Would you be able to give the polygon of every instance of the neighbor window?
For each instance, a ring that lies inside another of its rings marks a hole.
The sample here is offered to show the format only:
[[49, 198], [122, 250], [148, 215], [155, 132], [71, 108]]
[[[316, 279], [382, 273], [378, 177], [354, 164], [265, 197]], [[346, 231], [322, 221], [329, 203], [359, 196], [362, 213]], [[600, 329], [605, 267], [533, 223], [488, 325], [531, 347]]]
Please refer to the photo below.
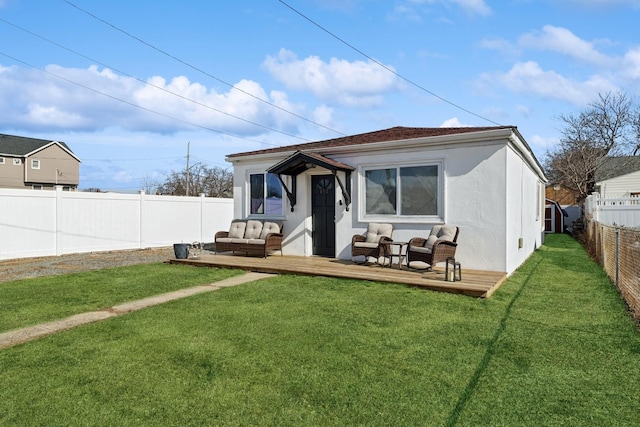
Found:
[[383, 168], [368, 168], [364, 170], [364, 217], [374, 216], [393, 217], [440, 217], [442, 207], [441, 192], [440, 164], [434, 164], [398, 166]]
[[4, 157], [0, 157], [0, 164], [4, 164], [5, 163], [5, 159]]
[[249, 213], [252, 215], [282, 215], [283, 211], [282, 186], [277, 176], [274, 174], [267, 173], [267, 174], [262, 173], [260, 174], [250, 174], [250, 208]]
[[32, 159], [31, 162], [31, 168], [34, 169], [40, 169], [40, 161], [35, 159]]
[[32, 184], [32, 189], [35, 190], [43, 190], [43, 186], [39, 184], [34, 184], [33, 186]]
[[17, 158], [14, 158], [13, 161], [13, 165], [21, 165], [22, 163], [21, 159]]

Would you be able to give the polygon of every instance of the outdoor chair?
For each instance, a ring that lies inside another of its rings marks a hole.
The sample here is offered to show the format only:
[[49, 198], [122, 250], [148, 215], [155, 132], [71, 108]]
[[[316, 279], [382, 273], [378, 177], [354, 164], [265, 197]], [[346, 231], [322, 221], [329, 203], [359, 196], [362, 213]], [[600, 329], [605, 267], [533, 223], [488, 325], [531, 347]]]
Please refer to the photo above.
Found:
[[459, 228], [455, 226], [445, 225], [436, 225], [431, 230], [430, 234], [427, 238], [415, 237], [410, 240], [407, 249], [407, 265], [412, 268], [411, 263], [416, 261], [420, 261], [428, 264], [428, 270], [440, 262], [444, 262], [451, 257], [455, 257]]
[[355, 235], [352, 237], [351, 252], [351, 260], [355, 263], [355, 256], [365, 256], [365, 263], [369, 257], [376, 257], [376, 262], [383, 253], [384, 249], [381, 245], [381, 242], [392, 242], [391, 236], [392, 238], [393, 226], [390, 224], [370, 223], [365, 234], [363, 235]]

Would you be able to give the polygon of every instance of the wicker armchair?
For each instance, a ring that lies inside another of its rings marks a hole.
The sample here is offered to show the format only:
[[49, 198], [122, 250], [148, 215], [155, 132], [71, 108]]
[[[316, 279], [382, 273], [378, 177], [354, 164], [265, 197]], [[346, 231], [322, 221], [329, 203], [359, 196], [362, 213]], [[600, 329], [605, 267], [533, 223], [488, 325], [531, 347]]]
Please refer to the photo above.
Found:
[[351, 252], [352, 253], [351, 260], [355, 263], [355, 256], [365, 256], [365, 261], [370, 257], [375, 257], [376, 261], [383, 253], [384, 249], [380, 244], [381, 242], [388, 241], [392, 241], [391, 237], [393, 230], [393, 226], [389, 224], [369, 223], [367, 231], [364, 235], [355, 235], [352, 237]]
[[411, 268], [411, 262], [416, 261], [420, 261], [428, 264], [430, 269], [440, 262], [445, 262], [447, 258], [455, 256], [457, 245], [457, 240], [459, 232], [459, 228], [455, 226], [441, 225], [433, 227], [428, 238], [415, 237], [410, 240], [407, 249], [407, 265]]

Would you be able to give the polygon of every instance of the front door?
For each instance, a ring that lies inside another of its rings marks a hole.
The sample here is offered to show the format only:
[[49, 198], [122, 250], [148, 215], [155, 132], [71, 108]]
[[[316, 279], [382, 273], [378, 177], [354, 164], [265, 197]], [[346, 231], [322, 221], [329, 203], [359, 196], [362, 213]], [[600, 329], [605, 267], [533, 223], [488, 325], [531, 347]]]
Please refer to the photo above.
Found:
[[313, 255], [329, 257], [335, 257], [335, 178], [331, 175], [314, 175], [312, 178], [312, 235]]

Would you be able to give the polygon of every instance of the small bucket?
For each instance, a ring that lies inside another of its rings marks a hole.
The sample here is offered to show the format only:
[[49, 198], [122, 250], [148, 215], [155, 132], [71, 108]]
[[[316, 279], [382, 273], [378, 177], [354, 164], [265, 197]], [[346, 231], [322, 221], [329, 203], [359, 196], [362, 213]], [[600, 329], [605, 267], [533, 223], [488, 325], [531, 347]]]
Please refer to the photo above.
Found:
[[175, 257], [177, 259], [187, 259], [189, 254], [189, 250], [190, 244], [181, 243], [179, 244], [175, 244], [173, 245]]

